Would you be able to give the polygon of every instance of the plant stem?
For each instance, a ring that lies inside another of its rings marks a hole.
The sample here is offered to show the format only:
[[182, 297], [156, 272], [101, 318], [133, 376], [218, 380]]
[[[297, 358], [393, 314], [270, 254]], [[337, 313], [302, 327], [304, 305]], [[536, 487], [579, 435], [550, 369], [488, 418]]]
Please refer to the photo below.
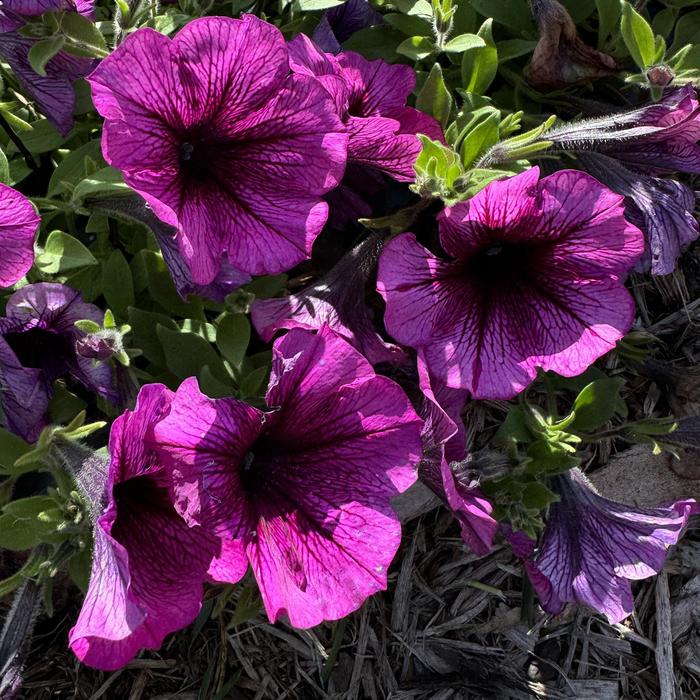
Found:
[[39, 166], [30, 152], [19, 137], [15, 133], [7, 121], [3, 114], [0, 113], [0, 125], [7, 135], [23, 156], [28, 167], [33, 170], [38, 170]]

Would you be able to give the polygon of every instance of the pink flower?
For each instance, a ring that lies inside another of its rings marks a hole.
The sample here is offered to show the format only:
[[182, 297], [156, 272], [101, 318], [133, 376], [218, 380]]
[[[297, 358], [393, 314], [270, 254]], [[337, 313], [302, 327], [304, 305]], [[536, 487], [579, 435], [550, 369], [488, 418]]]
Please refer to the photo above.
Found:
[[216, 279], [225, 253], [231, 266], [241, 272], [255, 275], [280, 273], [308, 257], [313, 243], [327, 219], [327, 206], [320, 197], [338, 184], [345, 168], [347, 136], [326, 91], [312, 78], [289, 73], [288, 48], [279, 30], [249, 14], [239, 20], [217, 17], [198, 19], [187, 24], [172, 40], [150, 29], [141, 29], [130, 36], [89, 76], [95, 104], [105, 121], [102, 146], [106, 161], [123, 171], [125, 181], [144, 197], [160, 220], [177, 227], [177, 243], [194, 285], [206, 285]]
[[389, 503], [393, 496], [409, 487], [416, 479], [415, 467], [420, 457], [420, 421], [402, 390], [390, 380], [376, 375], [365, 359], [346, 342], [325, 327], [317, 334], [295, 328], [274, 344], [272, 373], [263, 411], [233, 399], [211, 400], [200, 392], [194, 379], [186, 380], [176, 392], [170, 415], [155, 428], [158, 448], [170, 474], [176, 509], [189, 524], [221, 538], [243, 567], [250, 561], [270, 620], [274, 621], [285, 615], [293, 626], [304, 628], [341, 618], [358, 608], [369, 595], [386, 588], [387, 570], [400, 542], [401, 526]]
[[8, 186], [0, 183], [0, 249], [2, 253], [0, 257], [0, 287], [9, 287], [19, 281], [30, 269], [34, 260], [34, 239], [40, 223], [40, 218], [30, 201], [19, 192]]
[[622, 281], [643, 252], [644, 240], [640, 231], [624, 219], [622, 199], [585, 173], [564, 170], [539, 180], [539, 170], [534, 168], [514, 177], [492, 183], [472, 199], [439, 214], [440, 243], [452, 260], [440, 259], [418, 243], [412, 233], [402, 234], [386, 245], [379, 264], [378, 289], [386, 301], [385, 325], [390, 335], [401, 343], [417, 349], [435, 380], [454, 388], [467, 389], [475, 398], [510, 399], [532, 382], [539, 368], [568, 376], [578, 375], [598, 358], [609, 351], [633, 324], [634, 304]]

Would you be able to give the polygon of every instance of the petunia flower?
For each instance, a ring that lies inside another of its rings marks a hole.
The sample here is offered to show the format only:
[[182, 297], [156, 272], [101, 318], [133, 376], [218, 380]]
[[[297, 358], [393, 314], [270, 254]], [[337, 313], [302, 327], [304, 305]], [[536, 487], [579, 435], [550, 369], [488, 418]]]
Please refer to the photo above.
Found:
[[110, 459], [105, 488], [106, 504], [99, 506], [99, 515], [94, 530], [94, 553], [89, 587], [76, 623], [69, 633], [70, 648], [83, 663], [104, 670], [115, 670], [125, 665], [141, 648], [158, 649], [166, 635], [191, 623], [200, 610], [204, 583], [214, 571], [220, 579], [238, 580], [245, 571], [229, 566], [222, 579], [221, 542], [197, 527], [189, 527], [176, 512], [169, 497], [167, 476], [153, 448], [153, 426], [170, 411], [172, 392], [159, 383], [142, 387], [134, 411], [127, 411], [114, 421], [110, 435]]
[[0, 319], [0, 395], [6, 428], [32, 443], [47, 423], [47, 413], [55, 379], [70, 376], [98, 395], [116, 403], [120, 399], [111, 367], [81, 356], [76, 350], [76, 344], [85, 334], [74, 325], [77, 320], [91, 320], [101, 325], [104, 313], [92, 304], [85, 303], [78, 292], [64, 285], [55, 283], [29, 284], [13, 294], [8, 300], [4, 317]]
[[324, 12], [319, 23], [314, 31], [312, 38], [316, 45], [324, 51], [335, 54], [341, 52], [341, 44], [348, 39], [356, 32], [362, 29], [382, 23], [382, 15], [373, 9], [368, 0], [347, 0], [340, 5]]
[[450, 389], [441, 384], [434, 387], [427, 369], [419, 356], [418, 361], [419, 383], [423, 396], [417, 411], [424, 421], [422, 433], [423, 455], [418, 468], [419, 477], [450, 509], [459, 523], [463, 540], [477, 555], [484, 555], [491, 551], [494, 537], [498, 529], [498, 523], [492, 516], [493, 508], [475, 483], [462, 483], [453, 469], [467, 458], [465, 429], [460, 413], [467, 400], [467, 392], [460, 389]]
[[145, 27], [132, 34], [89, 76], [96, 108], [105, 119], [102, 144], [105, 160], [123, 172], [125, 182], [142, 195], [162, 221], [177, 228], [176, 244], [195, 285], [206, 285], [217, 278], [225, 254], [232, 267], [246, 274], [276, 274], [309, 257], [312, 244], [327, 219], [327, 205], [320, 197], [338, 184], [345, 168], [347, 136], [326, 91], [313, 78], [289, 73], [288, 49], [279, 29], [249, 14], [240, 19], [210, 17], [191, 21], [172, 39]]
[[176, 509], [191, 526], [198, 526], [222, 538], [231, 553], [235, 547], [242, 565], [250, 562], [271, 622], [285, 615], [294, 627], [305, 628], [340, 618], [359, 608], [367, 597], [387, 587], [387, 570], [401, 540], [401, 527], [389, 501], [414, 483], [421, 450], [419, 419], [402, 390], [389, 379], [376, 375], [367, 361], [344, 340], [325, 327], [316, 334], [296, 328], [274, 343], [271, 379], [266, 396], [268, 409], [263, 411], [231, 398], [212, 400], [201, 393], [194, 378], [186, 380], [176, 393], [170, 414], [155, 429], [158, 448], [170, 473]]
[[0, 54], [9, 64], [27, 95], [36, 102], [39, 109], [62, 135], [66, 136], [74, 124], [73, 113], [75, 101], [73, 82], [87, 75], [95, 64], [94, 59], [76, 56], [62, 50], [45, 65], [45, 76], [39, 75], [31, 65], [28, 58], [29, 52], [39, 39], [22, 36], [19, 31], [29, 20], [37, 18], [46, 12], [55, 11], [77, 12], [89, 18], [93, 16], [93, 1], [87, 0], [5, 0], [0, 11]]
[[34, 238], [40, 223], [40, 218], [30, 201], [16, 190], [4, 184], [0, 184], [0, 287], [9, 287], [18, 282], [30, 269], [34, 260]]
[[622, 199], [585, 173], [564, 170], [539, 180], [539, 169], [533, 168], [509, 179], [492, 183], [470, 200], [445, 210], [439, 215], [440, 243], [451, 259], [440, 259], [418, 243], [412, 233], [401, 234], [386, 245], [379, 264], [378, 289], [386, 301], [385, 324], [390, 337], [419, 351], [436, 382], [468, 390], [474, 398], [509, 399], [531, 384], [539, 368], [567, 376], [579, 375], [598, 358], [609, 351], [632, 325], [635, 306], [622, 281], [643, 251], [643, 235], [623, 217]]
[[422, 145], [415, 134], [421, 133], [440, 140], [444, 138], [439, 124], [430, 116], [405, 104], [415, 86], [415, 72], [407, 65], [393, 65], [381, 60], [369, 61], [355, 52], [343, 52], [336, 56], [323, 52], [303, 33], [289, 43], [291, 69], [300, 75], [315, 76], [332, 96], [340, 117], [349, 131], [348, 165], [360, 165], [378, 170], [402, 182], [414, 181], [415, 175], [413, 167]]
[[662, 100], [633, 110], [568, 124], [548, 132], [547, 137], [557, 149], [583, 152], [590, 151], [607, 155], [644, 174], [666, 174], [676, 172], [700, 174], [700, 107], [695, 89], [691, 84], [666, 92]]
[[317, 331], [325, 324], [349, 342], [374, 365], [384, 362], [396, 364], [405, 360], [406, 356], [400, 348], [384, 340], [378, 332], [370, 309], [365, 300], [368, 281], [376, 272], [376, 266], [383, 243], [382, 236], [376, 232], [368, 236], [349, 252], [325, 275], [318, 282], [296, 294], [281, 298], [254, 301], [251, 310], [251, 317], [256, 329], [263, 340], [268, 343], [280, 329], [303, 328]]
[[[667, 507], [647, 508], [626, 505], [601, 497], [577, 468], [554, 480], [553, 487], [560, 497], [559, 501], [551, 505], [543, 534], [531, 564], [536, 590], [544, 593], [543, 607], [550, 612], [558, 613], [566, 602], [576, 602], [605, 615], [613, 623], [619, 622], [633, 612], [634, 602], [630, 582], [651, 577], [662, 570], [669, 548], [678, 542], [690, 516], [699, 512], [698, 504], [692, 499], [676, 502]], [[525, 546], [519, 553], [527, 557], [529, 552]]]
[[698, 222], [694, 214], [697, 196], [689, 186], [674, 179], [657, 177], [634, 172], [614, 158], [600, 154], [581, 153], [578, 159], [588, 172], [619, 194], [625, 197], [625, 217], [644, 232], [646, 241], [645, 252], [635, 268], [641, 272], [649, 271], [654, 275], [667, 275], [673, 272], [685, 247], [697, 239], [700, 234]]

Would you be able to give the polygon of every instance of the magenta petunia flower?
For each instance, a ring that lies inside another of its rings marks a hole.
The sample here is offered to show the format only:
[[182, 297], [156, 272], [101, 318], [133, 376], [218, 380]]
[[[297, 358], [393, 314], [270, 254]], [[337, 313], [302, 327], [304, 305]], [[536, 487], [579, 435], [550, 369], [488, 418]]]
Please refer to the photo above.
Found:
[[[647, 508], [626, 505], [609, 500], [597, 494], [578, 468], [554, 480], [553, 487], [561, 499], [550, 507], [545, 529], [534, 558], [530, 560], [531, 577], [537, 591], [544, 594], [543, 607], [549, 612], [558, 613], [566, 602], [577, 602], [605, 615], [612, 622], [619, 622], [633, 612], [634, 604], [630, 581], [649, 578], [662, 570], [669, 548], [678, 542], [690, 516], [698, 513], [700, 509], [694, 500], [679, 501], [667, 507]], [[516, 553], [526, 557], [531, 553], [522, 545]]]
[[225, 253], [232, 267], [247, 274], [274, 274], [288, 269], [309, 256], [312, 245], [327, 219], [327, 206], [320, 197], [338, 184], [345, 168], [347, 136], [326, 91], [312, 78], [289, 73], [288, 50], [280, 30], [250, 14], [238, 19], [211, 17], [191, 21], [172, 40], [148, 28], [135, 32], [89, 76], [96, 108], [105, 119], [102, 146], [106, 161], [123, 171], [125, 181], [145, 198], [160, 219], [178, 228], [177, 244], [195, 285], [206, 285], [217, 277]]
[[39, 39], [23, 36], [20, 32], [28, 19], [37, 18], [46, 12], [57, 11], [76, 12], [92, 19], [94, 2], [87, 0], [5, 0], [0, 11], [0, 53], [9, 64], [27, 95], [36, 102], [39, 109], [64, 137], [69, 133], [74, 123], [73, 112], [75, 101], [73, 82], [89, 73], [95, 63], [94, 59], [75, 56], [62, 50], [48, 62], [45, 68], [46, 76], [40, 76], [32, 67], [28, 59], [29, 52]]
[[416, 348], [436, 381], [454, 388], [468, 389], [475, 398], [509, 399], [534, 380], [539, 367], [566, 376], [577, 376], [599, 357], [611, 350], [632, 324], [635, 306], [622, 281], [643, 251], [643, 234], [624, 219], [622, 199], [585, 173], [564, 170], [539, 180], [539, 171], [536, 167], [514, 177], [491, 184], [471, 199], [439, 214], [440, 243], [453, 260], [444, 261], [416, 242], [413, 234], [402, 234], [386, 245], [379, 264], [378, 287], [386, 302], [385, 325], [390, 335], [402, 344]]
[[333, 97], [339, 115], [349, 131], [348, 164], [369, 167], [383, 172], [400, 181], [411, 182], [415, 177], [413, 166], [422, 146], [416, 134], [421, 133], [436, 139], [444, 139], [439, 124], [431, 117], [405, 104], [415, 86], [415, 73], [411, 67], [404, 65], [391, 65], [382, 60], [370, 61], [353, 52], [343, 52], [336, 56], [323, 52], [305, 35], [299, 34], [289, 45], [292, 70], [302, 75], [315, 76]]
[[85, 303], [78, 292], [64, 285], [55, 283], [38, 283], [25, 286], [11, 296], [6, 304], [5, 317], [0, 318], [0, 381], [3, 390], [0, 394], [6, 427], [28, 441], [33, 442], [47, 423], [47, 412], [55, 380], [68, 375], [92, 391], [114, 403], [119, 403], [120, 394], [111, 366], [83, 357], [76, 351], [76, 343], [86, 335], [74, 325], [77, 320], [91, 320], [101, 325], [104, 317], [103, 312], [92, 304]]
[[317, 331], [325, 324], [349, 342], [374, 365], [385, 362], [394, 364], [404, 362], [407, 357], [399, 347], [384, 340], [378, 332], [371, 310], [365, 300], [367, 283], [376, 270], [376, 266], [383, 243], [381, 234], [374, 233], [369, 235], [350, 251], [325, 275], [315, 284], [298, 293], [281, 298], [254, 301], [251, 310], [251, 317], [257, 331], [265, 342], [270, 342], [279, 329], [303, 328]]
[[367, 0], [347, 0], [340, 5], [327, 10], [323, 15], [313, 34], [313, 41], [323, 50], [334, 54], [341, 51], [341, 44], [348, 39], [356, 32], [364, 28], [377, 25], [382, 23], [382, 15], [374, 10]]
[[200, 526], [239, 550], [239, 561], [251, 563], [269, 618], [274, 621], [285, 615], [293, 626], [306, 628], [343, 617], [358, 608], [368, 596], [386, 587], [388, 567], [400, 543], [401, 526], [390, 504], [391, 498], [414, 483], [421, 451], [419, 419], [402, 390], [390, 380], [376, 375], [365, 359], [344, 340], [325, 327], [316, 334], [296, 328], [274, 343], [272, 373], [266, 397], [268, 410], [262, 411], [234, 399], [211, 400], [200, 392], [195, 379], [185, 380], [176, 393], [170, 415], [155, 428], [158, 447], [170, 473], [176, 509], [191, 526]]
[[0, 184], [0, 248], [2, 252], [0, 259], [0, 287], [8, 287], [18, 282], [30, 269], [34, 260], [34, 238], [40, 223], [40, 218], [30, 201], [20, 193], [8, 186]]
[[166, 635], [191, 623], [200, 611], [204, 581], [209, 578], [238, 580], [245, 571], [221, 562], [221, 542], [197, 527], [189, 527], [176, 512], [169, 497], [167, 476], [153, 449], [153, 428], [169, 411], [173, 394], [164, 385], [152, 384], [141, 388], [135, 411], [127, 411], [113, 422], [110, 437], [110, 459], [106, 487], [107, 505], [102, 509], [94, 530], [94, 554], [89, 588], [76, 624], [69, 633], [70, 648], [83, 663], [104, 670], [115, 670], [125, 665], [141, 648], [160, 648]]
[[662, 100], [633, 110], [565, 125], [548, 133], [547, 138], [558, 149], [580, 151], [591, 151], [608, 155], [645, 174], [684, 172], [700, 174], [700, 107], [695, 89], [691, 84], [666, 92]]
[[418, 358], [419, 383], [423, 396], [417, 411], [424, 421], [422, 434], [423, 446], [423, 455], [418, 468], [419, 477], [450, 509], [459, 523], [463, 540], [477, 555], [484, 555], [491, 551], [494, 537], [498, 529], [498, 522], [492, 517], [493, 507], [476, 485], [461, 483], [453, 469], [467, 458], [465, 428], [460, 414], [467, 400], [467, 392], [460, 389], [451, 389], [439, 384], [435, 387], [423, 362]]

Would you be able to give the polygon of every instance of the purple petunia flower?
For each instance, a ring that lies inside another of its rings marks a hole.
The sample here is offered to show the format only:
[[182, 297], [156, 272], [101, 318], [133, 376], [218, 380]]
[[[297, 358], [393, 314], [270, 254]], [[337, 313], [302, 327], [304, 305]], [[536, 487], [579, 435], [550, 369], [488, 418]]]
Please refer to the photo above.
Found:
[[96, 306], [84, 302], [77, 291], [57, 283], [37, 283], [23, 287], [8, 299], [4, 318], [0, 318], [0, 394], [6, 427], [29, 442], [33, 442], [47, 423], [47, 411], [53, 391], [53, 381], [68, 374], [97, 394], [116, 403], [120, 399], [111, 367], [80, 356], [76, 350], [76, 344], [85, 334], [74, 325], [77, 320], [91, 320], [101, 325], [104, 315]]
[[369, 595], [386, 588], [387, 569], [401, 540], [401, 526], [390, 504], [391, 498], [414, 483], [421, 450], [420, 421], [402, 390], [390, 380], [376, 375], [365, 359], [344, 340], [325, 327], [316, 334], [296, 328], [274, 343], [272, 373], [266, 397], [268, 410], [262, 411], [234, 399], [211, 400], [200, 392], [195, 379], [185, 380], [176, 393], [170, 414], [155, 429], [158, 448], [170, 473], [176, 509], [191, 526], [198, 526], [224, 539], [230, 550], [237, 546], [241, 563], [250, 562], [271, 621], [286, 616], [294, 627], [308, 628], [327, 620], [337, 620], [357, 609]]
[[422, 147], [416, 134], [421, 133], [440, 140], [444, 138], [439, 124], [430, 116], [405, 104], [415, 85], [415, 72], [408, 66], [390, 64], [382, 60], [370, 61], [353, 52], [344, 52], [336, 56], [322, 52], [305, 34], [299, 34], [289, 45], [291, 69], [300, 75], [316, 77], [333, 98], [339, 115], [349, 132], [348, 153], [348, 165], [359, 165], [376, 169], [400, 181], [409, 182], [415, 179], [414, 164]]
[[18, 282], [26, 274], [33, 264], [34, 256], [34, 238], [40, 223], [40, 218], [30, 201], [20, 193], [8, 186], [0, 183], [0, 249], [3, 253], [0, 257], [0, 287], [8, 287]]
[[341, 52], [341, 44], [348, 39], [356, 32], [362, 29], [383, 23], [382, 15], [374, 10], [367, 0], [346, 0], [343, 4], [328, 10], [324, 13], [312, 36], [314, 42], [324, 51], [335, 54]]
[[402, 234], [386, 245], [379, 264], [378, 287], [386, 302], [385, 324], [390, 335], [401, 343], [416, 348], [436, 381], [454, 388], [467, 388], [475, 398], [512, 398], [534, 380], [538, 367], [571, 377], [581, 373], [599, 357], [611, 350], [632, 324], [635, 306], [622, 281], [643, 251], [643, 236], [623, 215], [622, 199], [585, 173], [564, 170], [539, 180], [539, 171], [536, 167], [514, 177], [492, 183], [470, 200], [443, 211], [439, 217], [441, 247], [454, 259], [443, 261], [419, 244], [412, 234]]
[[[633, 612], [634, 604], [630, 581], [649, 578], [662, 570], [669, 547], [677, 543], [690, 516], [699, 512], [698, 504], [693, 500], [679, 501], [667, 507], [649, 508], [629, 506], [606, 499], [598, 494], [579, 470], [575, 469], [555, 479], [553, 486], [561, 500], [551, 505], [545, 529], [534, 558], [529, 564], [531, 577], [545, 610], [555, 613], [560, 612], [565, 602], [577, 602], [605, 615], [612, 622], [619, 622]], [[527, 558], [531, 553], [528, 546], [521, 546], [516, 553]]]
[[28, 61], [28, 53], [38, 40], [23, 36], [19, 32], [28, 19], [39, 17], [46, 12], [57, 11], [77, 12], [92, 19], [93, 9], [93, 0], [5, 0], [0, 11], [0, 53], [8, 63], [25, 91], [37, 104], [40, 110], [63, 136], [68, 135], [73, 125], [73, 110], [75, 102], [73, 82], [89, 73], [94, 64], [94, 59], [75, 56], [62, 51], [49, 60], [45, 68], [46, 76], [39, 76]]
[[419, 358], [418, 367], [420, 388], [424, 395], [417, 412], [425, 420], [422, 433], [423, 445], [423, 455], [418, 468], [419, 477], [437, 495], [444, 500], [460, 524], [462, 537], [466, 544], [478, 555], [484, 555], [491, 551], [494, 537], [498, 529], [498, 522], [492, 517], [493, 507], [475, 485], [461, 483], [451, 466], [464, 461], [467, 457], [465, 429], [460, 414], [467, 399], [467, 392], [460, 389], [451, 389], [439, 384], [435, 389], [425, 365]]
[[371, 310], [365, 301], [366, 289], [369, 278], [374, 274], [383, 243], [381, 234], [372, 233], [349, 252], [325, 275], [315, 284], [300, 292], [283, 298], [254, 301], [251, 310], [251, 317], [257, 331], [265, 342], [269, 342], [280, 329], [303, 328], [317, 331], [325, 324], [349, 342], [374, 365], [384, 362], [396, 364], [404, 361], [407, 357], [399, 347], [384, 340], [377, 331]]
[[142, 195], [162, 221], [177, 227], [178, 250], [190, 271], [193, 285], [207, 285], [218, 276], [224, 254], [235, 269], [248, 274], [276, 274], [309, 257], [311, 246], [327, 219], [327, 206], [320, 197], [338, 184], [345, 168], [347, 136], [326, 91], [312, 78], [289, 73], [288, 50], [279, 29], [249, 14], [241, 20], [213, 16], [189, 22], [172, 40], [150, 29], [141, 29], [129, 36], [89, 77], [96, 107], [105, 120], [102, 145], [106, 161], [123, 171], [125, 182]]
[[694, 215], [696, 196], [690, 187], [676, 180], [635, 173], [618, 160], [601, 154], [581, 153], [579, 159], [584, 168], [592, 175], [618, 193], [625, 197], [625, 214], [628, 220], [645, 233], [646, 241], [645, 252], [635, 268], [641, 272], [650, 271], [654, 275], [667, 275], [672, 273], [684, 248], [697, 239], [700, 234], [698, 222]]
[[209, 578], [238, 580], [245, 571], [221, 562], [221, 542], [197, 527], [189, 527], [176, 512], [169, 497], [167, 476], [153, 449], [153, 428], [169, 411], [173, 394], [163, 385], [153, 384], [142, 387], [135, 411], [127, 411], [113, 422], [110, 437], [110, 459], [106, 487], [107, 506], [101, 509], [94, 531], [94, 554], [89, 588], [77, 621], [69, 634], [70, 646], [82, 663], [104, 670], [114, 670], [123, 666], [142, 648], [160, 648], [166, 635], [191, 623], [200, 611], [204, 581]]

